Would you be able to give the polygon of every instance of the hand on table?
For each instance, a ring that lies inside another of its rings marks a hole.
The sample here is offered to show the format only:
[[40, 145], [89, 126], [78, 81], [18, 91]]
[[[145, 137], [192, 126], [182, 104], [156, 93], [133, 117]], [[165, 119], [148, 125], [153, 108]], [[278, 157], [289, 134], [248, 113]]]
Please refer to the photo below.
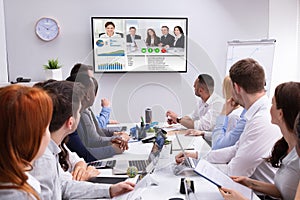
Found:
[[193, 129], [188, 129], [185, 134], [187, 136], [204, 136], [204, 131], [201, 131]]
[[[185, 158], [182, 152], [180, 152], [180, 153], [176, 155], [175, 160], [177, 164], [180, 164], [184, 162]], [[192, 158], [197, 159], [197, 152], [185, 152], [185, 154], [187, 157], [191, 157]]]
[[124, 151], [124, 150], [128, 150], [128, 141], [125, 140], [121, 137], [117, 137], [115, 138], [110, 141], [114, 144], [118, 145], [120, 149]]
[[111, 186], [109, 190], [110, 194], [110, 197], [115, 197], [133, 190], [135, 186], [135, 184], [130, 182], [122, 182], [112, 185]]

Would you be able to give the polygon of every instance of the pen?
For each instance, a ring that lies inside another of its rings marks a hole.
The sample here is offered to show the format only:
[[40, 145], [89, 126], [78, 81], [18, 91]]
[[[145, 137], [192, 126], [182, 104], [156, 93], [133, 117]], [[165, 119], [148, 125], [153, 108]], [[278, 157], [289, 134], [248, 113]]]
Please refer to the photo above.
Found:
[[141, 120], [144, 124], [144, 120], [142, 116], [141, 115]]

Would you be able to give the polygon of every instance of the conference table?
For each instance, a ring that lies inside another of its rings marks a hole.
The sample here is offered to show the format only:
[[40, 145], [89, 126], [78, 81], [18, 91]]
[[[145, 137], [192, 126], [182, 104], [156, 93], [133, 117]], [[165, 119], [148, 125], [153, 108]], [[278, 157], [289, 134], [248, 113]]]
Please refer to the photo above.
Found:
[[[183, 131], [170, 131], [167, 135], [167, 139], [172, 141], [171, 144], [164, 146], [160, 154], [159, 160], [153, 172], [146, 175], [142, 180], [137, 183], [135, 190], [126, 194], [120, 196], [112, 199], [121, 200], [127, 199], [134, 200], [166, 200], [176, 198], [186, 199], [186, 195], [179, 193], [181, 178], [186, 178], [194, 181], [195, 195], [198, 200], [219, 200], [223, 199], [217, 187], [213, 184], [197, 174], [191, 169], [186, 168], [183, 172], [178, 175], [175, 175], [174, 170], [176, 168], [175, 157], [181, 150], [180, 149], [174, 133], [178, 133], [178, 135], [183, 147], [188, 150], [193, 149], [197, 150], [200, 154], [202, 156], [206, 155], [211, 149], [207, 142], [201, 137], [189, 136], [185, 136]], [[147, 159], [153, 145], [152, 143], [144, 143], [134, 140], [129, 142], [129, 149], [123, 153], [116, 155], [111, 158], [104, 160], [132, 160]], [[100, 177], [123, 177], [126, 175], [113, 175], [112, 169], [101, 169]], [[123, 126], [127, 126], [128, 131], [133, 124], [120, 124]], [[253, 199], [259, 199], [253, 192]], [[135, 179], [127, 179], [130, 181], [137, 180]], [[147, 133], [148, 135], [155, 134], [153, 133]]]

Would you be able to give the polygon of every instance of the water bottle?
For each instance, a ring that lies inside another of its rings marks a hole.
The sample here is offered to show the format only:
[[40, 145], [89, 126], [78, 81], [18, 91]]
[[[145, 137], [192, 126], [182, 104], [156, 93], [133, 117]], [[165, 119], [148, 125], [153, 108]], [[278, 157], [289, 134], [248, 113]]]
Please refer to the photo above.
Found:
[[146, 108], [145, 113], [145, 122], [146, 124], [150, 124], [152, 121], [152, 112], [151, 108]]

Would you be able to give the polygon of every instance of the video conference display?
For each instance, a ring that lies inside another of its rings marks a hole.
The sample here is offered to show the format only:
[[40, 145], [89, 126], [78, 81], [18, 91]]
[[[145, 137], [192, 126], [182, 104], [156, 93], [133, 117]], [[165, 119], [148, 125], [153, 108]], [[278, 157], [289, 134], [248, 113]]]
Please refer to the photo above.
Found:
[[98, 72], [187, 72], [187, 18], [156, 18], [112, 17], [108, 18], [100, 17], [92, 17], [91, 19], [93, 36], [92, 37], [94, 56], [94, 72]]

